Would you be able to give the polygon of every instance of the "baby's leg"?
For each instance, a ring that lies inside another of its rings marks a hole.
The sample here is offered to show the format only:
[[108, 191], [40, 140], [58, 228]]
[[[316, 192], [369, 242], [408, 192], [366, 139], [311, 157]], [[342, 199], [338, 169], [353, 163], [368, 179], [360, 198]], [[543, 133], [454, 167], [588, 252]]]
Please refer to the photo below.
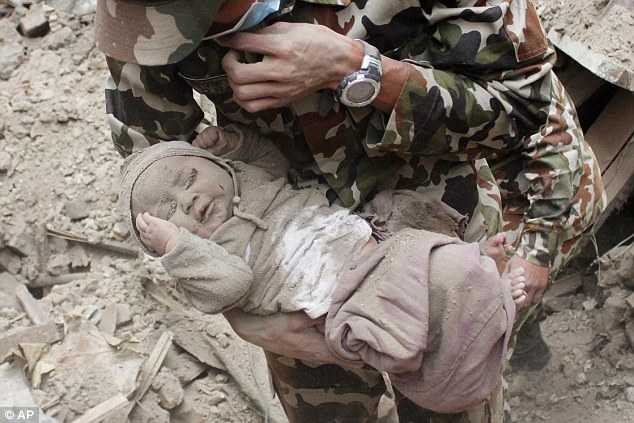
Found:
[[526, 300], [527, 296], [526, 292], [524, 291], [525, 285], [524, 269], [521, 267], [519, 267], [503, 276], [503, 281], [508, 285], [512, 295], [513, 301], [515, 302], [516, 306]]
[[177, 245], [180, 235], [179, 228], [171, 222], [152, 216], [146, 212], [137, 216], [136, 224], [141, 240], [146, 247], [160, 255], [163, 255], [170, 252]]

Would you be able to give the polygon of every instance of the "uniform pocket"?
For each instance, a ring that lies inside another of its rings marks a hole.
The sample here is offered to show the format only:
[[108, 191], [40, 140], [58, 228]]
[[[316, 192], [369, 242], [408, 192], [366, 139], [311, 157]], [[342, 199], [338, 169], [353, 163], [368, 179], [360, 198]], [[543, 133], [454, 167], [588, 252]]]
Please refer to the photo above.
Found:
[[213, 76], [198, 78], [188, 76], [182, 73], [179, 73], [180, 77], [185, 81], [196, 91], [206, 96], [215, 104], [219, 104], [232, 98], [233, 94], [232, 88], [229, 86], [228, 76], [225, 74]]

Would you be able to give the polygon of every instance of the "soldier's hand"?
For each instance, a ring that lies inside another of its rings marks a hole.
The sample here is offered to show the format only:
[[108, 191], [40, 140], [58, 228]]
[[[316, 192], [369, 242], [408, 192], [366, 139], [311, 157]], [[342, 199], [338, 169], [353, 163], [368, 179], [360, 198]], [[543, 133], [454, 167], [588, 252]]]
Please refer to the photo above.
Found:
[[[255, 112], [285, 105], [292, 101], [325, 88], [335, 89], [340, 81], [348, 74], [358, 70], [363, 56], [363, 48], [361, 44], [333, 31], [325, 26], [309, 24], [279, 22], [270, 26], [250, 32], [235, 33], [218, 39], [219, 43], [231, 49], [221, 62], [227, 74], [237, 103], [248, 111]], [[254, 53], [263, 59], [254, 63], [245, 63], [244, 57], [253, 56]]]
[[303, 312], [285, 313], [280, 313], [264, 316], [250, 315], [235, 308], [223, 313], [237, 334], [242, 338], [268, 351], [285, 356], [318, 363], [339, 363], [339, 361], [327, 348], [323, 331], [324, 318], [315, 320], [311, 319]]

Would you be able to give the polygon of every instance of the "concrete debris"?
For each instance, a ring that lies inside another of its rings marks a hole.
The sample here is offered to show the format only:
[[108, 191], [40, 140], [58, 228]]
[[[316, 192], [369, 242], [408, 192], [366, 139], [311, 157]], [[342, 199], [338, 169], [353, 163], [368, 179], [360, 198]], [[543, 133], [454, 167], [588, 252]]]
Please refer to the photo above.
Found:
[[97, 3], [97, 0], [47, 0], [47, 4], [51, 7], [55, 9], [74, 14], [80, 16], [87, 15], [95, 12]]
[[[193, 311], [157, 262], [140, 254], [137, 246], [129, 242], [129, 231], [117, 202], [120, 157], [112, 147], [104, 111], [103, 90], [107, 72], [104, 56], [93, 47], [92, 30], [96, 0], [12, 0], [0, 3], [0, 363], [0, 406], [29, 405], [41, 407], [40, 422], [90, 422], [102, 419], [119, 422], [264, 422], [287, 421], [270, 389], [262, 350], [239, 339], [221, 316], [206, 316]], [[511, 374], [509, 379], [514, 421], [576, 421], [581, 414], [587, 421], [624, 421], [634, 415], [634, 286], [634, 256], [624, 247], [603, 263], [600, 274], [589, 274], [585, 269], [560, 280], [550, 293], [542, 329], [554, 356], [544, 371]], [[604, 9], [608, 0], [536, 0], [539, 12], [544, 14], [546, 27], [569, 37], [585, 24], [576, 19], [560, 24], [556, 14], [575, 10], [580, 17]], [[579, 100], [592, 103], [593, 95], [606, 81], [581, 77]], [[606, 129], [628, 127], [629, 109], [603, 121]], [[626, 66], [632, 45], [625, 43], [611, 62]], [[205, 113], [213, 121], [213, 111], [204, 99]], [[173, 333], [172, 341], [159, 341], [162, 333]], [[625, 147], [631, 135], [614, 138]], [[605, 162], [618, 163], [610, 149]], [[629, 25], [626, 14], [621, 14], [622, 21]], [[606, 49], [594, 53], [611, 55]], [[570, 417], [570, 409], [581, 410]]]
[[87, 218], [89, 214], [88, 213], [89, 208], [87, 202], [80, 200], [73, 201], [69, 201], [65, 202], [64, 207], [64, 212], [72, 221], [77, 220], [81, 220]]
[[36, 4], [30, 8], [26, 14], [20, 19], [19, 30], [22, 35], [30, 38], [41, 37], [47, 34], [50, 29], [48, 19], [42, 4]]

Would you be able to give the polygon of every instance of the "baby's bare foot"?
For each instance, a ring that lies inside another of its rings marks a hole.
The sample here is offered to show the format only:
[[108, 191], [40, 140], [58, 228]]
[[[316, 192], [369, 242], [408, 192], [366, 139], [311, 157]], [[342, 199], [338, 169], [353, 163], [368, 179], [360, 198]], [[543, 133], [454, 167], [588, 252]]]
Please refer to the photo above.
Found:
[[526, 292], [524, 291], [525, 285], [525, 281], [524, 270], [521, 266], [513, 270], [507, 274], [503, 277], [503, 281], [508, 284], [510, 291], [511, 289], [512, 298], [516, 305], [520, 304], [526, 300], [527, 296]]
[[505, 256], [507, 248], [505, 244], [506, 244], [506, 233], [502, 232], [495, 235], [481, 243], [481, 247], [485, 254], [489, 257], [493, 259], [498, 265], [501, 263]]

